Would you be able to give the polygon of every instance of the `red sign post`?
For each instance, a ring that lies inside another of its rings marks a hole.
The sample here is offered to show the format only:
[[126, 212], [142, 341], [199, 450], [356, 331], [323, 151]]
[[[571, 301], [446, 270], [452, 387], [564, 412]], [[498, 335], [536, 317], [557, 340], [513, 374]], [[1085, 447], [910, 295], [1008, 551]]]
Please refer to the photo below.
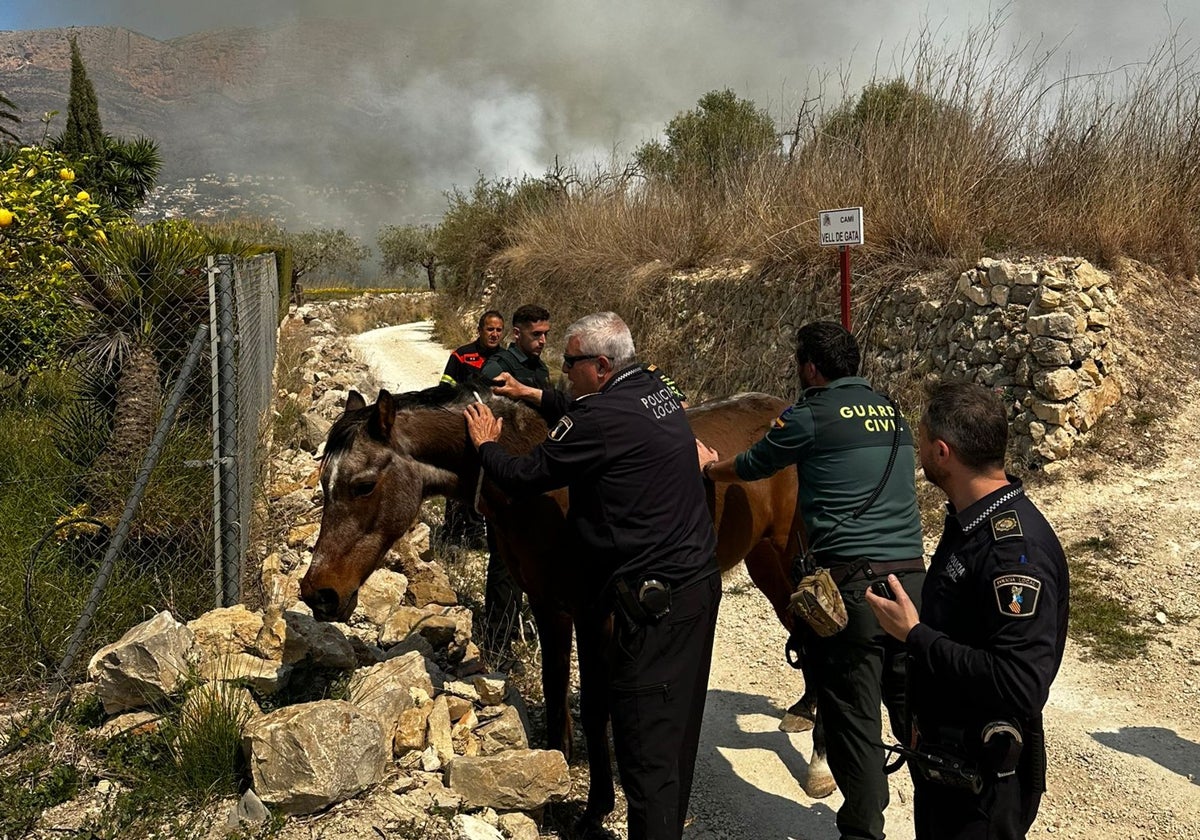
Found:
[[840, 296], [842, 325], [849, 331], [851, 327], [850, 301], [851, 266], [849, 246], [863, 244], [863, 211], [861, 206], [819, 211], [819, 245], [824, 246], [837, 246], [839, 251], [841, 282], [841, 292]]

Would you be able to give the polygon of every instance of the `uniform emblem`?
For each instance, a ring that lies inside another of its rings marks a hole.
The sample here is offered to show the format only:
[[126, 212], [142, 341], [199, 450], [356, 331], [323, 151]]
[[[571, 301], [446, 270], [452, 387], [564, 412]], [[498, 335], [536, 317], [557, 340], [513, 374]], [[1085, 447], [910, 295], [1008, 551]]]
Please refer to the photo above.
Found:
[[561, 441], [573, 427], [573, 422], [568, 416], [564, 416], [548, 434], [549, 439], [556, 441]]
[[772, 423], [772, 428], [779, 429], [784, 427], [786, 423], [786, 419], [792, 412], [794, 406], [788, 406]]
[[1013, 511], [1006, 511], [992, 517], [990, 521], [994, 540], [998, 541], [1009, 538], [1020, 537], [1023, 533], [1017, 513]]
[[992, 580], [1000, 613], [1008, 617], [1032, 617], [1035, 613], [1042, 583], [1035, 578], [1025, 575], [1001, 575]]

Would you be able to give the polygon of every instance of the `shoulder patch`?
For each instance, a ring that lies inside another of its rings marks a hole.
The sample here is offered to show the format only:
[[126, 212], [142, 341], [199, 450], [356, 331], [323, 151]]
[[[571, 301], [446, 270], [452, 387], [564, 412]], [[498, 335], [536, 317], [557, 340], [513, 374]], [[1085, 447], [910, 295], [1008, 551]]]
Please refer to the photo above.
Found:
[[548, 434], [549, 439], [556, 441], [561, 441], [570, 431], [573, 427], [573, 422], [569, 416], [563, 416], [555, 426]]
[[1042, 584], [1036, 578], [1026, 575], [1001, 575], [994, 578], [993, 583], [999, 611], [1003, 616], [1010, 618], [1022, 618], [1031, 617], [1035, 614]]
[[783, 428], [786, 423], [786, 419], [792, 412], [794, 408], [794, 404], [786, 408], [772, 423], [772, 428]]
[[994, 540], [999, 541], [1005, 539], [1023, 536], [1021, 524], [1016, 511], [1011, 510], [997, 514], [991, 518], [990, 522]]

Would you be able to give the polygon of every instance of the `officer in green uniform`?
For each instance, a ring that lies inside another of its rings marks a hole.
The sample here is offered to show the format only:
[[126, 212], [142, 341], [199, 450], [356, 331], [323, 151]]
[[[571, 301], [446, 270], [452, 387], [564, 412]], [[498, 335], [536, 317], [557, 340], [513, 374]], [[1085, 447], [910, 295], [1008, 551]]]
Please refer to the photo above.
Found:
[[513, 342], [506, 348], [489, 357], [480, 371], [484, 377], [495, 379], [503, 372], [507, 372], [516, 380], [528, 386], [542, 389], [550, 387], [549, 370], [541, 358], [550, 328], [550, 313], [539, 305], [527, 304], [518, 308], [513, 315]]
[[834, 322], [815, 322], [802, 327], [797, 333], [796, 358], [802, 393], [799, 401], [780, 416], [762, 439], [737, 457], [724, 460], [701, 442], [697, 443], [704, 476], [712, 481], [755, 481], [796, 463], [799, 474], [799, 500], [810, 552], [818, 565], [828, 567], [845, 603], [849, 625], [828, 639], [810, 635], [805, 642], [805, 657], [817, 684], [818, 709], [826, 728], [828, 764], [845, 800], [836, 818], [842, 838], [883, 838], [883, 812], [889, 800], [881, 736], [880, 700], [887, 706], [892, 730], [900, 739], [911, 729], [905, 694], [905, 647], [882, 630], [863, 595], [870, 584], [894, 572], [910, 592], [919, 592], [924, 576], [923, 546], [914, 480], [915, 454], [912, 432], [895, 406], [857, 375], [861, 355], [853, 335]]
[[[482, 377], [495, 380], [505, 373], [524, 385], [541, 390], [550, 388], [550, 372], [541, 358], [550, 328], [550, 313], [543, 307], [533, 304], [519, 306], [512, 316], [513, 342], [506, 348], [491, 355], [480, 370]], [[484, 620], [486, 645], [501, 656], [507, 654], [517, 636], [523, 609], [523, 595], [497, 549], [492, 531], [488, 528], [487, 537], [490, 552], [485, 585]]]

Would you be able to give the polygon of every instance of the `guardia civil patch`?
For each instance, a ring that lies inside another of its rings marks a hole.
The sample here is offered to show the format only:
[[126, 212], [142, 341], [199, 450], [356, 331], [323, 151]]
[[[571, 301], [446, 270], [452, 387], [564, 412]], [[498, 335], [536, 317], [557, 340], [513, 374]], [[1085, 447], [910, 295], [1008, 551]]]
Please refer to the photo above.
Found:
[[1002, 615], [1012, 618], [1032, 617], [1035, 613], [1042, 583], [1035, 578], [1025, 575], [1001, 575], [992, 580], [996, 595], [998, 609]]
[[990, 521], [993, 535], [995, 541], [1022, 536], [1023, 533], [1017, 512], [1009, 510], [998, 514], [992, 517]]
[[573, 427], [573, 422], [568, 416], [564, 416], [548, 434], [549, 439], [556, 441], [561, 441]]
[[786, 423], [786, 418], [792, 413], [794, 406], [788, 406], [772, 423], [772, 428], [778, 429], [784, 427]]

